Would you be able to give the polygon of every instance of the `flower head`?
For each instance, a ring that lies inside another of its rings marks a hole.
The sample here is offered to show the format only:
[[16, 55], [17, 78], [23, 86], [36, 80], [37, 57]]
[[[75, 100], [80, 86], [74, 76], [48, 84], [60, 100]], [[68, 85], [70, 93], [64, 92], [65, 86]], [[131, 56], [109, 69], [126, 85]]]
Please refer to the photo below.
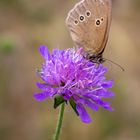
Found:
[[105, 68], [102, 64], [98, 65], [89, 61], [84, 58], [81, 54], [82, 49], [77, 49], [77, 50], [73, 48], [64, 50], [59, 50], [57, 49], [53, 50], [52, 54], [50, 54], [46, 46], [41, 46], [40, 48], [40, 52], [43, 57], [44, 57], [45, 61], [40, 71], [39, 70], [39, 75], [43, 81], [43, 83], [37, 83], [37, 85], [42, 91], [43, 92], [34, 94], [35, 99], [39, 101], [42, 101], [50, 97], [55, 99], [55, 103], [54, 106], [56, 107], [63, 102], [68, 102], [68, 100], [75, 111], [80, 117], [81, 120], [86, 123], [90, 123], [91, 119], [87, 112], [85, 108], [86, 106], [90, 108], [95, 111], [98, 111], [100, 106], [110, 111], [112, 111], [113, 110], [108, 102], [102, 100], [102, 98], [109, 98], [115, 95], [113, 93], [107, 89], [112, 88], [113, 84], [113, 80], [107, 80], [105, 77], [105, 73], [107, 72], [107, 68]]

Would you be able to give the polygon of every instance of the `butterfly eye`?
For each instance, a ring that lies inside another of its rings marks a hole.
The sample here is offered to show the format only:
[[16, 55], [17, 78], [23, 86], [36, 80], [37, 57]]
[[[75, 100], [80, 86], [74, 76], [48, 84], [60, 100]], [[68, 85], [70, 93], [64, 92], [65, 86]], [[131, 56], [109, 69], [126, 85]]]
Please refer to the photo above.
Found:
[[91, 13], [90, 11], [86, 11], [86, 16], [89, 17], [90, 17]]
[[78, 25], [79, 21], [78, 23], [78, 20], [75, 20], [74, 23], [76, 25]]
[[81, 22], [84, 21], [85, 18], [82, 14], [79, 18]]
[[100, 21], [98, 18], [96, 21], [96, 25], [99, 26], [101, 22]]

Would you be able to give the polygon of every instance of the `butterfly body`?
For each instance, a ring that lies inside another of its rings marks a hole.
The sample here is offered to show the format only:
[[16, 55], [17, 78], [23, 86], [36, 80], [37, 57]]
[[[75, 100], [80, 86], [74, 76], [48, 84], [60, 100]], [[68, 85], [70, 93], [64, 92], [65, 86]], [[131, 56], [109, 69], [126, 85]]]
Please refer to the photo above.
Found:
[[101, 63], [105, 62], [105, 59], [104, 59], [102, 54], [98, 54], [98, 55], [92, 53], [90, 54], [87, 53], [85, 57], [87, 59], [94, 63], [100, 64]]
[[72, 39], [74, 42], [76, 46], [84, 48], [84, 49], [86, 53], [86, 58], [92, 60], [90, 61], [100, 63], [104, 62], [103, 57], [102, 59], [102, 54], [104, 51], [105, 47], [107, 43], [109, 32], [111, 20], [111, 10], [112, 4], [111, 0], [82, 0], [74, 6], [74, 8], [69, 12], [66, 20], [66, 24], [70, 32]]

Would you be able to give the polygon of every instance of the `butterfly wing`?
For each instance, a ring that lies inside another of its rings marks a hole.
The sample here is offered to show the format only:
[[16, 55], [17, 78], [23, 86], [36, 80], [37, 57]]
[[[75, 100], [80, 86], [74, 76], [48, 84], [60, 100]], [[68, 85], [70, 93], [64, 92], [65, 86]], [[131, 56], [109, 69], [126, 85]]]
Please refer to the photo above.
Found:
[[66, 20], [66, 24], [70, 32], [72, 38], [77, 47], [83, 47], [87, 53], [89, 53], [97, 55], [103, 52], [107, 42], [108, 38], [111, 20], [111, 10], [112, 4], [111, 0], [82, 0], [82, 1], [76, 4], [73, 9], [69, 12]]

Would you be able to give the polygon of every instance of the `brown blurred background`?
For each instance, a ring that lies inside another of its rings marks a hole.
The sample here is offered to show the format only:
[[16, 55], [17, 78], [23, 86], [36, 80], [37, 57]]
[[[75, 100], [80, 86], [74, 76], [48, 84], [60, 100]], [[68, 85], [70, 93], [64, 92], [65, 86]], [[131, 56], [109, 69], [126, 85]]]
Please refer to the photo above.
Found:
[[[73, 43], [65, 25], [65, 19], [68, 12], [78, 0], [4, 0], [0, 0], [0, 140], [51, 140], [56, 125], [58, 110], [53, 109], [53, 100], [48, 100], [44, 102], [38, 102], [33, 99], [33, 94], [39, 91], [36, 86], [36, 82], [40, 80], [36, 75], [36, 68], [40, 67], [43, 60], [38, 51], [39, 46], [43, 44], [47, 45], [51, 51], [55, 47], [62, 49], [69, 47], [73, 47]], [[108, 62], [104, 63], [109, 67], [109, 71], [107, 77], [116, 81], [113, 90], [117, 96], [111, 99], [112, 105], [116, 111], [110, 112], [101, 109], [97, 114], [90, 110], [89, 111], [94, 121], [90, 124], [83, 124], [68, 105], [66, 108], [63, 124], [63, 130], [61, 136], [61, 140], [78, 140], [76, 139], [85, 140], [140, 140], [140, 0], [113, 0], [113, 19], [111, 27], [110, 35], [108, 44], [103, 57], [113, 60], [125, 68], [125, 72], [123, 72], [116, 66]]]

